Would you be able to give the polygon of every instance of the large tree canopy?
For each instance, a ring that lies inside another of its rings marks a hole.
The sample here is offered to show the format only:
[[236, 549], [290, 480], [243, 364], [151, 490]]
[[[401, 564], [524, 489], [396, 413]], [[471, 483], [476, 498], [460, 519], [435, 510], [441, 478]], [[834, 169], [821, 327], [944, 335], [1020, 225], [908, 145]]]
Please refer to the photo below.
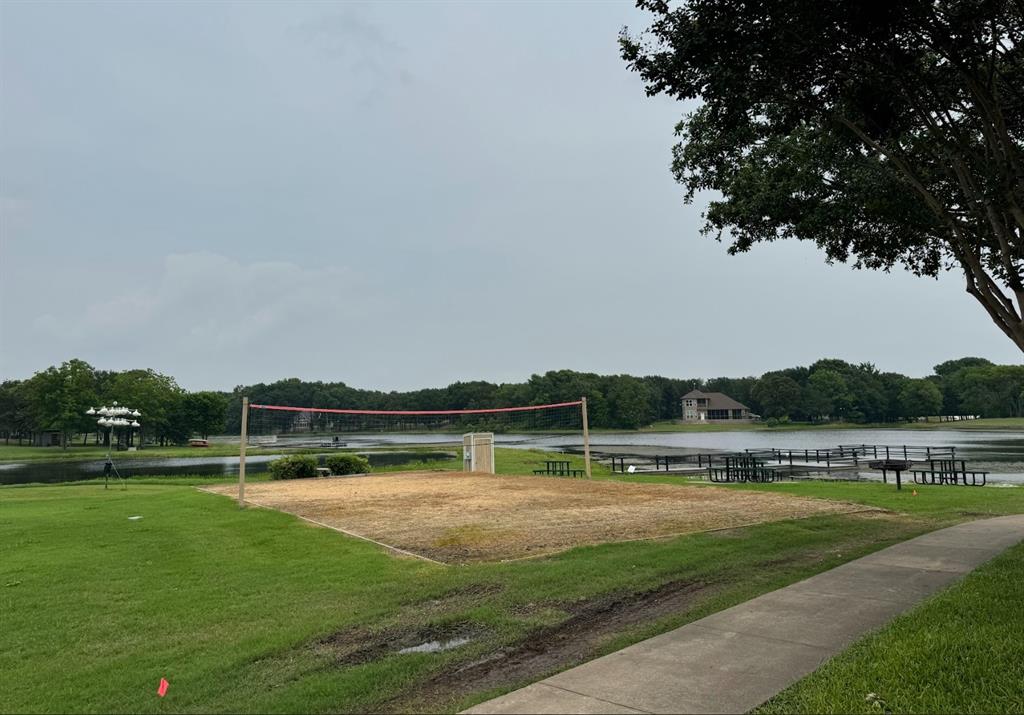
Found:
[[1024, 5], [1018, 0], [899, 0], [871, 4], [809, 0], [766, 2], [738, 0], [693, 0], [677, 6], [658, 0], [639, 0], [638, 5], [654, 14], [652, 25], [639, 35], [622, 32], [622, 56], [644, 79], [648, 93], [701, 102], [676, 128], [681, 139], [674, 151], [673, 172], [691, 200], [700, 191], [718, 192], [705, 214], [707, 232], [731, 235], [730, 253], [745, 251], [757, 242], [791, 238], [814, 241], [831, 260], [852, 261], [856, 267], [887, 269], [901, 263], [918, 275], [935, 276], [944, 269], [962, 268], [968, 289], [1004, 333], [1024, 352], [1024, 55]]

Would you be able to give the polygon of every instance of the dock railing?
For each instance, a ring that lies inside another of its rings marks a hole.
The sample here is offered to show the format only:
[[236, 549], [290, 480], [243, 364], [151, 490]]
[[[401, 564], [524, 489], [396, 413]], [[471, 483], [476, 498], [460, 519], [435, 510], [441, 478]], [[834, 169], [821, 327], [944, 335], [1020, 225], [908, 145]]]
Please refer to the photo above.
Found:
[[869, 457], [873, 459], [902, 459], [906, 461], [927, 461], [943, 459], [956, 460], [956, 446], [920, 446], [861, 444], [859, 445], [840, 445], [838, 449], [849, 453], [853, 453], [861, 457]]

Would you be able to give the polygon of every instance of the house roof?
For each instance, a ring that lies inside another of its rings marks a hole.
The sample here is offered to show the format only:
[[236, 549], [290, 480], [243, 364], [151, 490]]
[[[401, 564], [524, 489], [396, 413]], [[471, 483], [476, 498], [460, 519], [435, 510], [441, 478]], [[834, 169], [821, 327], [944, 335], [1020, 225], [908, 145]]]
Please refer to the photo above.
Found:
[[684, 395], [682, 399], [696, 399], [703, 398], [709, 400], [708, 409], [737, 409], [750, 410], [747, 406], [720, 392], [710, 392], [706, 393], [699, 390], [694, 390]]

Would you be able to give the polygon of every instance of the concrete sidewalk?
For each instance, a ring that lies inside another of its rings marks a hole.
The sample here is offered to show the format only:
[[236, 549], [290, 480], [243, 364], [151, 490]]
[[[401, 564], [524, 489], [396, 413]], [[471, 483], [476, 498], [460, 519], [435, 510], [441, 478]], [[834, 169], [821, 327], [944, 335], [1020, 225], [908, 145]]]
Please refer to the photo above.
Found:
[[970, 522], [934, 532], [888, 548], [561, 673], [470, 709], [467, 713], [745, 713], [809, 673], [863, 635], [880, 627], [1024, 538], [1024, 514]]

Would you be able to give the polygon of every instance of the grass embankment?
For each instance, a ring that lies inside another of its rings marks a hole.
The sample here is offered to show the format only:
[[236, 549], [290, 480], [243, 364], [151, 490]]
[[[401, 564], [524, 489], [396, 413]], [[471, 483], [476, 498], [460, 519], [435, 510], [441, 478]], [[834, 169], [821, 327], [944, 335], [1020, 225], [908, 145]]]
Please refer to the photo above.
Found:
[[758, 708], [757, 713], [958, 713], [1024, 713], [1024, 599], [1024, 544], [1020, 544], [973, 572], [964, 579], [876, 633], [865, 638], [809, 676]]
[[[96, 485], [0, 488], [0, 711], [161, 711], [336, 712], [376, 710], [452, 711], [613, 649], [677, 626], [939, 525], [979, 515], [1024, 512], [1024, 489], [949, 490], [921, 488], [917, 497], [877, 484], [797, 484], [760, 487], [889, 507], [905, 515], [882, 518], [834, 515], [669, 539], [586, 547], [543, 559], [451, 567], [394, 557], [374, 546], [266, 509], [240, 510], [228, 499], [198, 492], [176, 477], [157, 484], [132, 483], [125, 492]], [[471, 636], [472, 642], [448, 652], [398, 654], [402, 647], [455, 636]], [[511, 654], [484, 667], [458, 668], [505, 650]], [[172, 683], [166, 700], [154, 694], [161, 676]], [[519, 469], [543, 461], [543, 455], [524, 452]], [[1001, 664], [982, 655], [980, 668], [1000, 668]]]

